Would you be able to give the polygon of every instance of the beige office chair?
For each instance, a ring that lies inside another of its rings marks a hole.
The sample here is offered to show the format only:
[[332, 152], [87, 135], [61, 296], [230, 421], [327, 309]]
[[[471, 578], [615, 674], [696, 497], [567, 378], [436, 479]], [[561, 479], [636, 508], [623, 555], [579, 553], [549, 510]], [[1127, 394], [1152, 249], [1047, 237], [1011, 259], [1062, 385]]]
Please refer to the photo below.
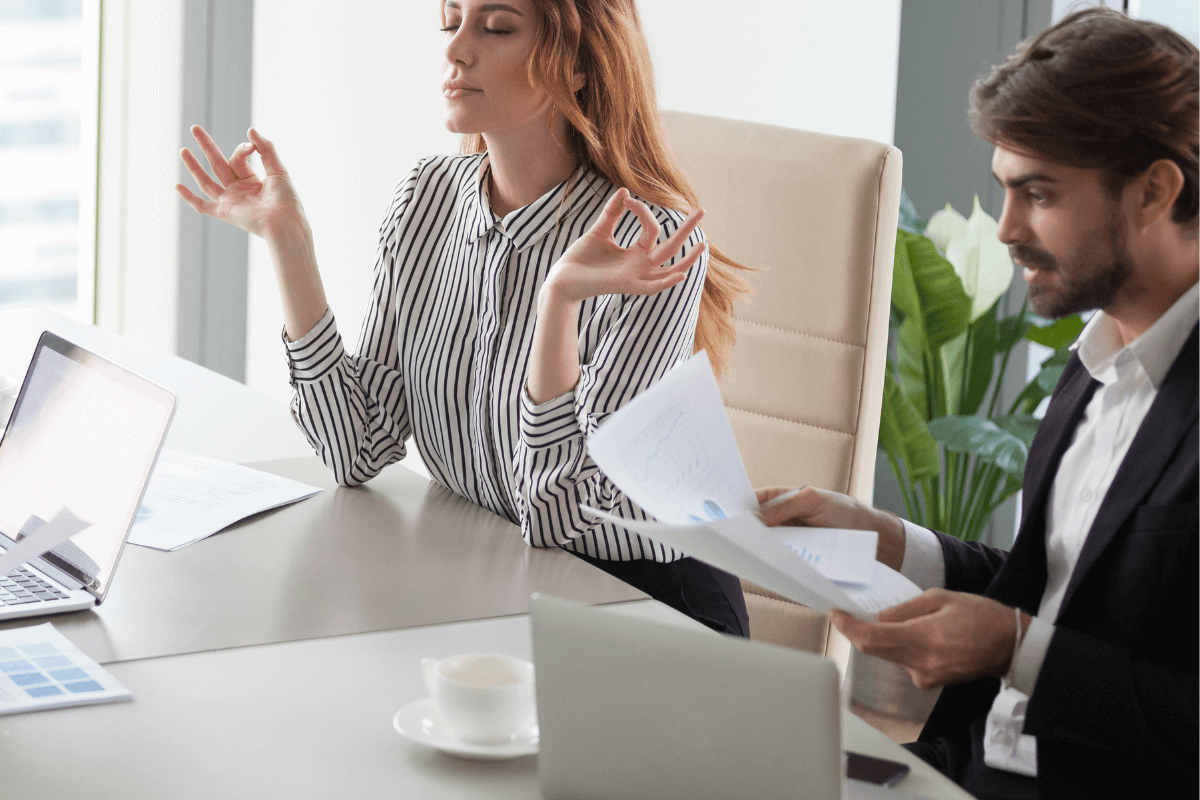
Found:
[[[756, 293], [735, 306], [738, 341], [720, 386], [741, 453], [754, 486], [816, 486], [844, 492], [871, 503], [886, 353], [894, 247], [901, 186], [901, 152], [881, 143], [677, 112], [662, 113], [674, 147], [707, 212], [703, 226], [709, 238], [730, 257], [761, 271], [748, 275]], [[828, 625], [827, 617], [753, 585], [745, 584], [752, 638], [829, 654], [845, 669], [850, 645]]]

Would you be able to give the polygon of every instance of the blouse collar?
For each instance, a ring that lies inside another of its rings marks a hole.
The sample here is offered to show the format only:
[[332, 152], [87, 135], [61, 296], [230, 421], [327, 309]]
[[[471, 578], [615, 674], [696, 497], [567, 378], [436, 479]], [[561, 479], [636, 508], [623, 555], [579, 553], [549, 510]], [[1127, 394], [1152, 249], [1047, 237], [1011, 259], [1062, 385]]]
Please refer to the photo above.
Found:
[[[570, 225], [578, 214], [589, 205], [583, 201], [590, 197], [605, 197], [613, 190], [608, 181], [593, 170], [581, 165], [568, 179], [551, 189], [535, 201], [506, 215], [502, 219], [495, 214], [490, 205], [488, 194], [490, 163], [485, 153], [480, 161], [474, 184], [464, 198], [474, 213], [469, 232], [470, 241], [474, 242], [493, 229], [512, 242], [516, 251], [523, 251], [543, 238], [558, 225]], [[564, 191], [568, 194], [564, 203]]]

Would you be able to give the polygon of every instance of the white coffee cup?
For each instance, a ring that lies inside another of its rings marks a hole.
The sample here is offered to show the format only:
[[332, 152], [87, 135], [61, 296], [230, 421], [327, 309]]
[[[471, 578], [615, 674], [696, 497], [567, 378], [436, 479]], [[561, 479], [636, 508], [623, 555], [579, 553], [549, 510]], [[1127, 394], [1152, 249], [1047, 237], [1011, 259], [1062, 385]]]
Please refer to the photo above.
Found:
[[0, 427], [4, 427], [7, 423], [13, 409], [21, 385], [14, 379], [4, 375], [0, 375]]
[[534, 671], [531, 663], [514, 657], [490, 654], [463, 654], [442, 659], [424, 658], [421, 663], [425, 683], [439, 713], [456, 735], [465, 742], [477, 744], [497, 744], [511, 741], [521, 733], [530, 730], [536, 721], [534, 694]]

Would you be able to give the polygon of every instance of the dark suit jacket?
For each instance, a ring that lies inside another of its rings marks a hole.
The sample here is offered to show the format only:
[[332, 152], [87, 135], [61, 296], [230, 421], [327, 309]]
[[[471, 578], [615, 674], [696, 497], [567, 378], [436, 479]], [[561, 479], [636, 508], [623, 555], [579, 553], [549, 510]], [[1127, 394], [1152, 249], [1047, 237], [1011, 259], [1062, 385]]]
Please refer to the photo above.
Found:
[[[1198, 578], [1198, 351], [1195, 327], [1169, 372], [1103, 500], [1068, 585], [1051, 643], [1028, 705], [1024, 732], [1038, 737], [1038, 793], [1040, 797], [1118, 797], [1175, 795], [1196, 797], [1198, 781], [1198, 631], [1200, 627], [1200, 588]], [[1024, 477], [1024, 509], [1020, 529], [1010, 554], [939, 535], [946, 558], [947, 589], [980, 593], [1035, 615], [1047, 582], [1045, 518], [1050, 486], [1063, 454], [1097, 386], [1076, 356], [1067, 364], [1031, 448]], [[982, 723], [1000, 686], [997, 679], [984, 679], [946, 688], [923, 732], [922, 740], [953, 739], [981, 754]]]

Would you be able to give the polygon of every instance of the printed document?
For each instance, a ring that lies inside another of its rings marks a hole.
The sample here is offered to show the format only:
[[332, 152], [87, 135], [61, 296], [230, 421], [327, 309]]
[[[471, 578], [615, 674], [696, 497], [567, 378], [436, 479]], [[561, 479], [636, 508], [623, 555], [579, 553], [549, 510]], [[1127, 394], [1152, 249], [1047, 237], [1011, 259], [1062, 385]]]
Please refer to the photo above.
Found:
[[624, 519], [587, 507], [583, 510], [823, 612], [837, 607], [865, 619], [873, 619], [878, 611], [921, 594], [918, 586], [874, 559], [877, 543], [876, 532], [809, 528], [765, 527], [755, 514], [758, 503], [740, 456], [706, 353], [701, 351], [607, 419], [588, 441], [588, 452], [604, 474], [632, 500], [660, 521], [652, 522]]
[[106, 670], [82, 652], [50, 623], [0, 631], [0, 715], [42, 709], [110, 702], [131, 699], [131, 693]]
[[166, 551], [176, 550], [201, 540], [249, 516], [307, 498], [324, 490], [255, 469], [164, 448], [156, 464], [129, 538], [131, 543]]

